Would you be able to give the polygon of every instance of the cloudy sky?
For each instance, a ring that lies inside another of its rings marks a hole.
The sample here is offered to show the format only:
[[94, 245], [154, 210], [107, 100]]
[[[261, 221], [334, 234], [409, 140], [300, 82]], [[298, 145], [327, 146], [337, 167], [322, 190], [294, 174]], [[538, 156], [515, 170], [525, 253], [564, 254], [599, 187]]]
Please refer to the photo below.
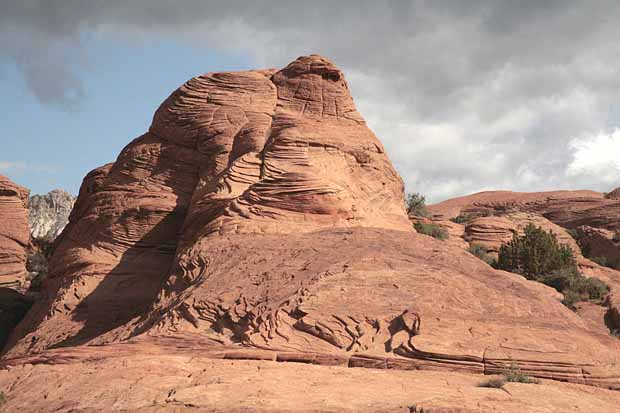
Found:
[[147, 129], [154, 109], [174, 89], [190, 77], [204, 72], [282, 66], [300, 55], [319, 53], [331, 59], [344, 70], [359, 109], [384, 144], [410, 192], [422, 192], [432, 201], [488, 189], [534, 190], [585, 188], [608, 191], [620, 184], [620, 0], [579, 0], [359, 1], [292, 1], [118, 0], [0, 0], [0, 171], [38, 193], [60, 186], [75, 193], [85, 172], [114, 159], [125, 144]]

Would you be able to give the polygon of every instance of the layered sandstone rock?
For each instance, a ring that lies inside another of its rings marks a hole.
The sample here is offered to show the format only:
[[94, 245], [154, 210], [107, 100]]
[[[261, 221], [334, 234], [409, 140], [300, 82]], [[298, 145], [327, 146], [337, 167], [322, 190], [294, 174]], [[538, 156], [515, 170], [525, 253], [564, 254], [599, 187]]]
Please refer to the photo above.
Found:
[[156, 112], [150, 131], [128, 144], [115, 163], [93, 171], [85, 179], [71, 217], [52, 258], [45, 294], [16, 330], [8, 346], [4, 364], [49, 362], [57, 357], [70, 362], [93, 348], [48, 350], [82, 344], [101, 344], [100, 356], [123, 348], [159, 352], [197, 348], [205, 357], [265, 360], [386, 369], [434, 369], [486, 374], [498, 373], [514, 364], [533, 376], [620, 389], [620, 371], [614, 366], [620, 341], [591, 327], [560, 303], [560, 293], [514, 274], [494, 270], [458, 246], [415, 233], [405, 213], [402, 184], [378, 141], [355, 109], [342, 73], [329, 61], [318, 56], [301, 57], [282, 70], [206, 74], [189, 81], [170, 96]]
[[436, 218], [451, 219], [458, 217], [470, 218], [479, 215], [503, 215], [510, 212], [529, 212], [543, 216], [554, 223], [563, 227], [572, 229], [584, 225], [615, 231], [620, 230], [620, 199], [615, 198], [614, 191], [607, 195], [593, 191], [582, 190], [578, 191], [557, 191], [524, 193], [505, 191], [488, 191], [444, 201], [428, 207], [429, 212]]
[[576, 236], [582, 249], [585, 251], [588, 256], [597, 261], [602, 265], [608, 266], [612, 268], [620, 269], [620, 232], [615, 232], [599, 228], [595, 228], [588, 226], [581, 226], [576, 229]]
[[26, 280], [26, 268], [27, 250], [29, 242], [28, 209], [28, 190], [15, 184], [5, 177], [0, 175], [0, 287], [6, 287], [20, 289]]
[[[190, 286], [196, 276], [190, 269], [202, 249], [201, 241], [210, 235], [249, 233], [297, 233], [332, 227], [373, 226], [411, 231], [403, 206], [402, 181], [392, 167], [381, 145], [355, 109], [342, 73], [328, 61], [317, 56], [299, 58], [281, 71], [259, 71], [209, 74], [192, 79], [172, 94], [156, 112], [150, 131], [127, 146], [114, 164], [98, 169], [86, 177], [69, 224], [50, 263], [50, 281], [48, 299], [38, 303], [18, 335], [37, 329], [35, 349], [59, 343], [83, 342], [121, 325], [145, 312], [156, 296], [162, 281]], [[55, 317], [43, 320], [51, 310]]]
[[585, 203], [589, 205], [595, 205], [605, 198], [603, 194], [588, 190], [580, 190], [576, 191], [559, 191], [535, 192], [487, 191], [461, 197], [453, 198], [427, 207], [432, 215], [446, 219], [455, 218], [460, 215], [466, 216], [470, 213], [481, 213], [506, 212], [512, 210], [523, 210], [542, 205], [543, 206], [555, 201], [559, 203], [565, 202], [568, 208], [573, 204]]
[[487, 248], [487, 252], [497, 254], [502, 244], [509, 242], [513, 237], [514, 233], [517, 232], [517, 227], [514, 222], [507, 218], [503, 217], [491, 217], [484, 217], [476, 218], [467, 223], [465, 230], [464, 239], [471, 244], [480, 244]]

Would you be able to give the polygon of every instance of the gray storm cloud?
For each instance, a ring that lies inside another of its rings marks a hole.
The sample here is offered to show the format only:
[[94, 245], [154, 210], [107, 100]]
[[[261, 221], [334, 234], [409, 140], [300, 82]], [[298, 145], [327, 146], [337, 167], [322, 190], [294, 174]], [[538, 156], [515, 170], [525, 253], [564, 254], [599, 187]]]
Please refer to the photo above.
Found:
[[[595, 172], [596, 162], [579, 162], [579, 142], [588, 142], [606, 131], [613, 138], [613, 128], [619, 126], [620, 84], [620, 26], [620, 1], [551, 1], [316, 1], [310, 2], [266, 1], [260, 2], [228, 1], [224, 2], [143, 0], [127, 1], [45, 1], [23, 0], [2, 2], [0, 17], [0, 58], [17, 66], [31, 92], [44, 103], [66, 107], [78, 105], [84, 93], [79, 73], [87, 68], [88, 53], [80, 45], [80, 38], [85, 32], [127, 43], [167, 38], [201, 47], [248, 55], [260, 66], [277, 67], [303, 54], [320, 53], [330, 58], [345, 70], [359, 107], [383, 142], [410, 190], [424, 192], [435, 202], [447, 197], [485, 189], [537, 190], [582, 187], [608, 191], [614, 180], [620, 185], [620, 172], [617, 168], [604, 175]], [[592, 169], [575, 169], [575, 164], [592, 165]]]

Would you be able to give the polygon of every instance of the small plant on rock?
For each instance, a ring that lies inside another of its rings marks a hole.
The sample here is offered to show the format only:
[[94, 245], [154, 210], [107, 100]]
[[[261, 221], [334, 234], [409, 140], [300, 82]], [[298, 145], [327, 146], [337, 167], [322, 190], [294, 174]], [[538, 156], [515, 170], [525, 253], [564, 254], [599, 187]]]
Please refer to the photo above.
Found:
[[406, 210], [408, 215], [412, 215], [420, 217], [428, 217], [429, 213], [426, 206], [426, 201], [424, 196], [418, 193], [407, 194], [406, 205]]
[[531, 384], [537, 384], [540, 382], [536, 379], [528, 376], [522, 372], [518, 366], [513, 365], [502, 374], [506, 382], [526, 383]]
[[414, 223], [414, 227], [417, 232], [423, 234], [428, 235], [440, 240], [446, 240], [449, 236], [448, 232], [443, 226], [433, 223], [427, 223], [419, 221]]
[[7, 401], [6, 397], [4, 392], [0, 391], [0, 407], [6, 403]]
[[496, 388], [498, 389], [503, 387], [506, 382], [506, 380], [502, 377], [498, 377], [496, 378], [492, 378], [484, 381], [479, 384], [479, 387], [492, 388]]
[[484, 245], [477, 243], [471, 243], [468, 249], [470, 253], [488, 264], [492, 266], [496, 266], [496, 260], [492, 256], [487, 253], [487, 249]]
[[519, 367], [514, 364], [508, 369], [504, 370], [501, 377], [497, 377], [484, 381], [479, 384], [479, 387], [494, 388], [501, 388], [508, 382], [522, 383], [531, 384], [537, 384], [540, 382], [536, 379], [528, 376], [521, 371]]

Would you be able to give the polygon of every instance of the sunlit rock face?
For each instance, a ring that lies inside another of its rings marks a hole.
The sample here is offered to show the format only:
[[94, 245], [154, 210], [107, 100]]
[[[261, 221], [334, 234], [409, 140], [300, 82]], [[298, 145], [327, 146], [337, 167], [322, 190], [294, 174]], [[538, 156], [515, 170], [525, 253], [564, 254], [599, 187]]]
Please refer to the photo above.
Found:
[[17, 185], [5, 177], [0, 175], [0, 287], [6, 287], [20, 289], [26, 281], [26, 268], [27, 252], [29, 241], [28, 211], [27, 207], [29, 191]]
[[29, 201], [29, 214], [30, 230], [32, 238], [51, 242], [59, 235], [67, 224], [75, 199], [72, 195], [63, 190], [53, 190], [46, 194], [42, 195], [33, 195]]

